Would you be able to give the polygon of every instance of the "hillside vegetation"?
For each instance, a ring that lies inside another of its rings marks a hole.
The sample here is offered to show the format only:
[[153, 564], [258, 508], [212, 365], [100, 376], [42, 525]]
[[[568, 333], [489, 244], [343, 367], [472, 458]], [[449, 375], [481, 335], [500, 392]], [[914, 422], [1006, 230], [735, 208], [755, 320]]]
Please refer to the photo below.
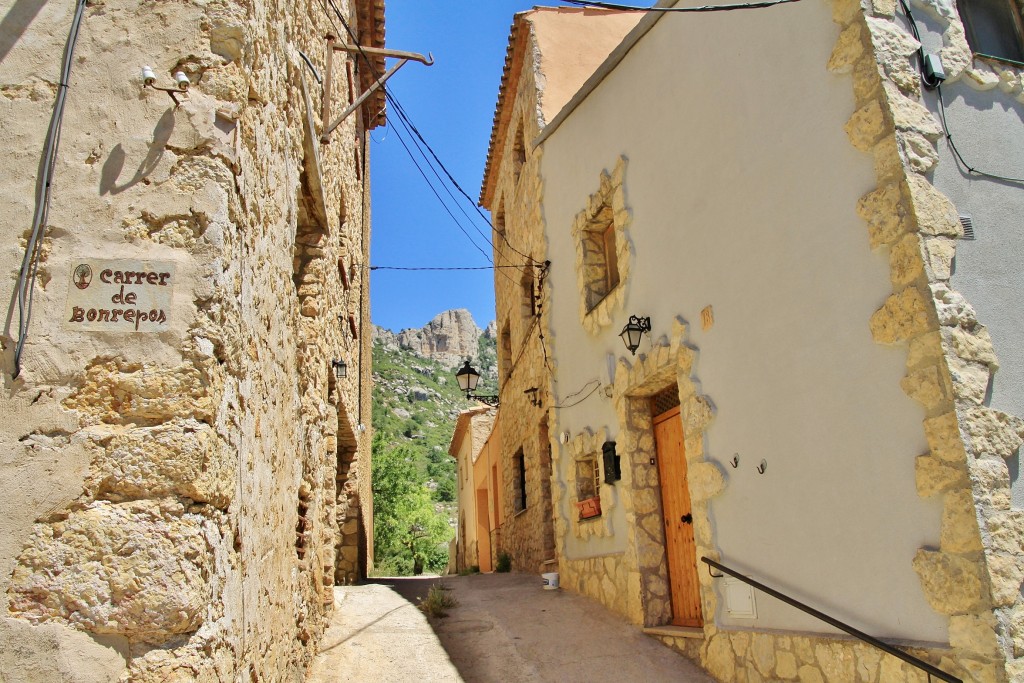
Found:
[[[376, 575], [408, 575], [421, 571], [442, 572], [448, 563], [448, 542], [454, 535], [456, 519], [456, 466], [448, 451], [458, 414], [475, 404], [466, 400], [458, 388], [453, 369], [404, 349], [393, 349], [375, 341], [373, 349], [374, 386], [372, 407], [373, 445], [374, 537]], [[480, 335], [478, 360], [472, 361], [483, 377], [476, 393], [497, 394], [494, 339]]]

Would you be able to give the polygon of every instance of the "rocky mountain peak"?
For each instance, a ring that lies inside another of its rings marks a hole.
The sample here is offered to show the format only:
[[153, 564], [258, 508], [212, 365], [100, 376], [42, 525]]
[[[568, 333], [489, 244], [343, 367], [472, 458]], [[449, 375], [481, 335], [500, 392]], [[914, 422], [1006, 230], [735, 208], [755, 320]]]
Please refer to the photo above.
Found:
[[379, 342], [386, 348], [397, 350], [399, 348], [407, 349], [422, 357], [432, 359], [450, 367], [455, 367], [466, 358], [476, 358], [482, 330], [478, 327], [469, 311], [465, 309], [454, 309], [441, 312], [422, 328], [407, 328], [396, 334], [388, 330], [374, 326], [374, 340]]

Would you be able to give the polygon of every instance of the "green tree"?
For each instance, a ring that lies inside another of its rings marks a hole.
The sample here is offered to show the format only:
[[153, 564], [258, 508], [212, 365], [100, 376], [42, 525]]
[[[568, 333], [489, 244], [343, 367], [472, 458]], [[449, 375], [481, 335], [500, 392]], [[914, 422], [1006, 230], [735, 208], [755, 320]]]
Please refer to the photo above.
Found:
[[441, 571], [447, 563], [447, 551], [441, 550], [451, 538], [452, 532], [445, 516], [435, 510], [429, 491], [419, 480], [413, 451], [405, 445], [391, 446], [382, 434], [375, 436], [372, 447], [373, 492], [374, 500], [374, 542], [376, 561], [379, 569], [391, 573], [410, 575], [417, 570]]

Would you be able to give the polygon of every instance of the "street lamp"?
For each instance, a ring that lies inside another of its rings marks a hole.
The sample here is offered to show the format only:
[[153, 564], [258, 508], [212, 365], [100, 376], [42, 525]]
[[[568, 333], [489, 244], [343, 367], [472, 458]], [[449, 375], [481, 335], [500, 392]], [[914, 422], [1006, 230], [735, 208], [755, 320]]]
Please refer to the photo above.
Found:
[[339, 359], [335, 359], [330, 362], [334, 371], [336, 379], [343, 379], [347, 377], [347, 365], [343, 360]]
[[480, 375], [470, 364], [469, 358], [467, 359], [462, 367], [455, 374], [460, 390], [465, 393], [467, 400], [476, 400], [492, 406], [498, 407], [498, 396], [492, 395], [477, 395], [473, 394], [479, 381]]
[[641, 335], [645, 332], [651, 332], [651, 326], [650, 317], [639, 317], [631, 314], [628, 322], [620, 334], [620, 336], [629, 351], [635, 356], [636, 351], [640, 343]]

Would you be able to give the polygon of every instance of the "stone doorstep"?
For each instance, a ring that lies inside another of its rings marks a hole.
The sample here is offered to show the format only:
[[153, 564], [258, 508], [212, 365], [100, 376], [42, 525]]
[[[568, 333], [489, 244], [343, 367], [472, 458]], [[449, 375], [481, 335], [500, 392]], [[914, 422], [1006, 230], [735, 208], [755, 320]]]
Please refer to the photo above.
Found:
[[646, 627], [642, 629], [643, 633], [652, 636], [680, 637], [685, 638], [703, 639], [705, 636], [703, 628], [693, 627], [686, 627], [667, 625], [662, 626]]

